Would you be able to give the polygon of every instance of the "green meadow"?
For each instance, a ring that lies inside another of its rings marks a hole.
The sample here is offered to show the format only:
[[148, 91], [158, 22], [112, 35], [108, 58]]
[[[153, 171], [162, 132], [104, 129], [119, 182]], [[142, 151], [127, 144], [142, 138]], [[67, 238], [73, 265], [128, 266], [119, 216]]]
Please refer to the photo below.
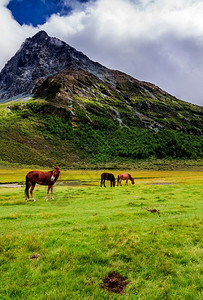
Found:
[[[24, 180], [28, 169], [0, 169], [0, 299], [36, 299], [40, 300], [49, 299], [100, 299], [147, 299], [202, 299], [203, 265], [202, 221], [203, 205], [203, 173], [199, 171], [129, 171], [135, 179], [135, 185], [127, 184], [120, 187], [110, 188], [108, 181], [105, 188], [100, 188], [99, 181], [101, 170], [79, 170], [62, 171], [61, 176], [54, 188], [54, 200], [45, 201], [46, 187], [37, 185], [34, 192], [37, 203], [24, 201]], [[129, 283], [121, 294], [116, 294], [101, 287], [104, 278], [113, 271], [127, 277]], [[161, 215], [150, 213], [150, 209], [158, 209]], [[41, 257], [34, 259], [28, 259], [35, 253], [39, 253]], [[116, 176], [120, 171], [112, 170]]]

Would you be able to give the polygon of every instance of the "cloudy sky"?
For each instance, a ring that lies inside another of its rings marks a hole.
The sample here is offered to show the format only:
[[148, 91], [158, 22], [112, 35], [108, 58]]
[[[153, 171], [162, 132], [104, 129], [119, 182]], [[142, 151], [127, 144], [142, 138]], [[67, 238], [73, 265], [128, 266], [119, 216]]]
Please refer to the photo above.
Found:
[[202, 19], [203, 13], [203, 0], [197, 0], [74, 0], [0, 0], [0, 70], [15, 53], [26, 38], [33, 35], [40, 30], [45, 30], [49, 35], [58, 37], [85, 54], [91, 59], [99, 62], [109, 68], [120, 70], [138, 79], [151, 82], [173, 95], [183, 100], [203, 106], [203, 23]]

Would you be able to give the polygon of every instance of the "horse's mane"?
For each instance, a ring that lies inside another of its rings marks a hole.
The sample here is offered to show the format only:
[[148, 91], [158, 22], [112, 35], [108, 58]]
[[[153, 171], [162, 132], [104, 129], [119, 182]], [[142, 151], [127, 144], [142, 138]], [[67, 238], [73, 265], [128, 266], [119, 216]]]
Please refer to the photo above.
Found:
[[54, 170], [55, 169], [57, 169], [59, 172], [59, 167], [56, 166], [56, 168], [55, 166], [53, 170], [49, 171], [48, 172], [48, 173], [52, 173]]

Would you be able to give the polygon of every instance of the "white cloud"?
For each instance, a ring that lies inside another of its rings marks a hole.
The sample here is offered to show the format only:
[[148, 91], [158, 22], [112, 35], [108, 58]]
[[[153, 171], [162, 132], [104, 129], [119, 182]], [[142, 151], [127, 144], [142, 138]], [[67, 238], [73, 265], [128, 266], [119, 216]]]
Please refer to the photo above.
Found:
[[[81, 5], [76, 1], [64, 0], [68, 6], [73, 6], [73, 11], [69, 16], [52, 15], [44, 25], [39, 26], [40, 29], [46, 30], [49, 35], [59, 37], [78, 50], [82, 51], [92, 59], [100, 62], [108, 67], [121, 70], [139, 79], [152, 82], [175, 96], [193, 103], [203, 104], [203, 98], [201, 93], [203, 62], [203, 24], [202, 20], [203, 8], [203, 1], [198, 0], [104, 0], [90, 1]], [[4, 34], [0, 41], [0, 50], [1, 56], [0, 66], [18, 50], [20, 44], [25, 38], [34, 34], [38, 29], [28, 26], [20, 26], [5, 7], [6, 0], [3, 0], [4, 5], [0, 10], [0, 26], [5, 23]]]
[[31, 36], [38, 31], [37, 29], [30, 26], [23, 25], [23, 26], [19, 25], [19, 23], [15, 21], [10, 11], [6, 7], [9, 2], [9, 0], [1, 0], [0, 5], [0, 35], [1, 33], [0, 42], [0, 69], [2, 69], [5, 64], [15, 53], [18, 50], [22, 43], [25, 39], [26, 38], [31, 35]]

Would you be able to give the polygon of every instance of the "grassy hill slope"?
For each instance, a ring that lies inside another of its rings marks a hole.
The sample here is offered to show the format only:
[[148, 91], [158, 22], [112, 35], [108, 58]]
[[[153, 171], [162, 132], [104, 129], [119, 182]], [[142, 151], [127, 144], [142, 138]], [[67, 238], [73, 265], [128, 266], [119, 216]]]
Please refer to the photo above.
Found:
[[[129, 165], [139, 159], [147, 159], [151, 157], [160, 158], [173, 158], [196, 159], [202, 157], [202, 136], [193, 135], [163, 127], [156, 130], [149, 128], [138, 127], [135, 123], [130, 124], [130, 116], [133, 122], [134, 115], [127, 112], [123, 109], [123, 116], [121, 111], [118, 116], [109, 104], [104, 103], [103, 105], [90, 99], [80, 97], [76, 94], [73, 96], [78, 99], [73, 101], [72, 106], [64, 104], [63, 101], [59, 101], [51, 99], [32, 99], [27, 102], [17, 101], [0, 105], [0, 160], [12, 163], [16, 163], [29, 165], [50, 166], [57, 164], [64, 168], [70, 167], [115, 166], [127, 161]], [[130, 115], [124, 117], [125, 113]], [[141, 122], [136, 119], [135, 122]]]

